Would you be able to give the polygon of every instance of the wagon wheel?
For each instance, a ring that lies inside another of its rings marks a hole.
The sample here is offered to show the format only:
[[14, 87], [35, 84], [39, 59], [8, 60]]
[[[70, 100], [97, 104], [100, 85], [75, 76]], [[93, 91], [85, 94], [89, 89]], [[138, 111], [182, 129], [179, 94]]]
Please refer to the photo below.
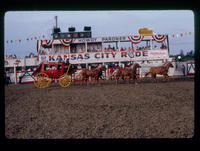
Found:
[[45, 88], [49, 86], [52, 80], [49, 78], [47, 74], [43, 73], [39, 72], [41, 73], [36, 74], [35, 76], [34, 85], [38, 88]]
[[71, 82], [71, 78], [67, 75], [62, 75], [59, 79], [59, 83], [62, 87], [66, 87], [70, 86]]

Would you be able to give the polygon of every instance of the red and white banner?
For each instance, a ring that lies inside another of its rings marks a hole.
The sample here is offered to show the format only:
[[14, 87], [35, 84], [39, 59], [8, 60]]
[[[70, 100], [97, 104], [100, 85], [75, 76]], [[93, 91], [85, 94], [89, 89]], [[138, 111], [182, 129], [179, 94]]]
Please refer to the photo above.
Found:
[[144, 36], [128, 36], [128, 38], [133, 44], [137, 44], [141, 42], [143, 40]]
[[193, 62], [188, 62], [186, 63], [187, 69], [186, 67], [187, 75], [194, 75], [195, 73], [195, 63]]
[[72, 40], [70, 39], [59, 39], [59, 40], [64, 47], [69, 47]]
[[70, 59], [70, 63], [74, 64], [91, 63], [113, 62], [126, 61], [148, 60], [163, 59], [168, 59], [169, 57], [167, 48], [162, 50], [139, 50], [135, 51], [111, 52], [105, 52], [87, 53], [80, 53], [70, 54], [52, 55], [40, 55], [39, 58], [39, 63], [44, 62], [42, 61], [52, 62], [56, 62], [61, 60], [65, 62], [68, 57]]
[[166, 35], [162, 35], [158, 34], [159, 35], [152, 35], [153, 38], [156, 42], [161, 43], [162, 42], [167, 38]]
[[44, 47], [46, 46], [47, 47], [52, 47], [53, 41], [55, 40], [41, 40], [41, 41], [40, 45]]
[[30, 76], [28, 74], [32, 75], [33, 71], [27, 71], [28, 75], [27, 73], [24, 77], [23, 75], [25, 74], [25, 71], [20, 71], [22, 72], [16, 72], [16, 77], [15, 75], [16, 79], [16, 84], [19, 84], [20, 77], [23, 76], [22, 80], [21, 81], [22, 84], [29, 83], [33, 83], [34, 81], [34, 79]]

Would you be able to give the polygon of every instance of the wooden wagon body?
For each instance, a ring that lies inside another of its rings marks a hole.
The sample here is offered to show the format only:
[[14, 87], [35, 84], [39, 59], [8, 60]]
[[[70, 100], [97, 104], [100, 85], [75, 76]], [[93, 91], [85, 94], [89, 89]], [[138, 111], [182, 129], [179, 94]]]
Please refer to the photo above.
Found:
[[33, 74], [35, 78], [34, 79], [34, 85], [38, 88], [45, 88], [49, 86], [52, 82], [57, 82], [63, 87], [68, 87], [71, 83], [71, 78], [72, 77], [68, 76], [68, 73], [70, 66], [71, 65], [67, 66], [66, 67], [64, 62], [42, 62]]

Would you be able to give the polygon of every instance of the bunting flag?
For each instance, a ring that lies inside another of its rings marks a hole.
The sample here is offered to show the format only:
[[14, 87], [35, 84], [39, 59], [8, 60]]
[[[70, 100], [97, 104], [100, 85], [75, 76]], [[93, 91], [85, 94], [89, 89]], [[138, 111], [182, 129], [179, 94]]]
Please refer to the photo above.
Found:
[[128, 38], [133, 44], [137, 44], [141, 42], [143, 40], [144, 36], [128, 36]]
[[158, 34], [159, 35], [152, 35], [153, 39], [157, 42], [159, 43], [163, 42], [166, 38], [167, 36], [166, 35], [162, 35]]
[[34, 40], [36, 40], [42, 38], [44, 39], [45, 37], [45, 35], [41, 35], [43, 36], [38, 36], [27, 38], [24, 40], [19, 39], [21, 40], [6, 40], [6, 42], [7, 44], [12, 43], [21, 43], [23, 41], [27, 41], [28, 42]]
[[[6, 40], [6, 44], [10, 44], [9, 43], [13, 44], [20, 43], [24, 41], [30, 42], [34, 40], [44, 39], [47, 36], [43, 35], [38, 36], [28, 37], [23, 40], [24, 39], [16, 40]], [[195, 33], [194, 29], [193, 31], [185, 32], [179, 33], [181, 34], [174, 33], [168, 34], [168, 37], [171, 38], [181, 38], [185, 36], [192, 36], [190, 35], [195, 34]], [[134, 44], [138, 44], [139, 43], [143, 40], [144, 37], [140, 35], [141, 36], [128, 36], [129, 40]], [[60, 42], [66, 47], [70, 46], [69, 45], [70, 42], [71, 44], [72, 40], [69, 39], [65, 39]], [[165, 38], [161, 36], [163, 35], [156, 35], [155, 37], [155, 34], [153, 38], [158, 41], [160, 41], [161, 40], [162, 42], [162, 38]]]
[[41, 40], [41, 43], [40, 43], [42, 47], [47, 48], [51, 48], [52, 46], [52, 44], [54, 40]]
[[59, 39], [59, 40], [62, 44], [63, 46], [68, 47], [71, 45], [69, 44], [73, 41], [70, 39]]

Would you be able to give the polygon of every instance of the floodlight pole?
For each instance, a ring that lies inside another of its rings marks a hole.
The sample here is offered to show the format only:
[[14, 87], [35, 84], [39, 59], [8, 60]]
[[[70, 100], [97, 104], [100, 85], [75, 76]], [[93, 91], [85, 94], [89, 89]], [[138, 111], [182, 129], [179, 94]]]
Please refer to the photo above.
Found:
[[55, 16], [56, 26], [57, 29], [57, 20], [58, 16]]

